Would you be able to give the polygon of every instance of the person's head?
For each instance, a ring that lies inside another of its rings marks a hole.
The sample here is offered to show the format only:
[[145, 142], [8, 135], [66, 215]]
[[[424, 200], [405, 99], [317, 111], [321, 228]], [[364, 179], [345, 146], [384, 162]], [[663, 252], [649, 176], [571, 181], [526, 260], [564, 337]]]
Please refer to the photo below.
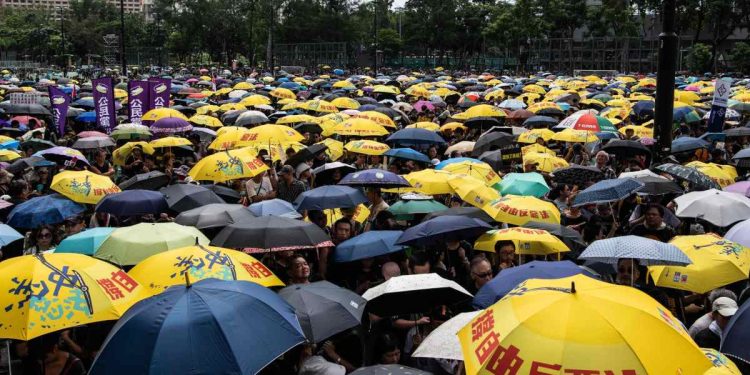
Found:
[[313, 223], [322, 228], [326, 227], [327, 221], [327, 217], [325, 213], [321, 210], [311, 210], [309, 211], [308, 212], [308, 217], [312, 223]]
[[381, 268], [381, 272], [384, 279], [386, 281], [393, 277], [400, 276], [401, 272], [399, 265], [397, 263], [389, 261], [383, 264]]
[[378, 188], [372, 188], [367, 190], [367, 197], [371, 204], [378, 204], [382, 199], [382, 194], [380, 189]]
[[515, 256], [515, 251], [516, 251], [514, 243], [511, 241], [499, 241], [495, 243], [495, 251], [499, 257], [500, 263], [513, 263]]
[[55, 228], [49, 225], [43, 225], [32, 231], [31, 239], [31, 243], [38, 248], [46, 249], [55, 246], [58, 242]]
[[654, 228], [661, 226], [663, 222], [664, 210], [662, 206], [655, 204], [647, 205], [644, 211], [645, 221], [646, 226]]
[[395, 337], [388, 334], [383, 334], [377, 341], [376, 346], [376, 358], [380, 364], [398, 364], [400, 361], [400, 346], [398, 341]]
[[712, 317], [717, 323], [721, 329], [725, 329], [729, 321], [732, 317], [738, 310], [738, 306], [736, 301], [728, 297], [720, 297], [713, 301], [712, 306]]
[[9, 187], [8, 194], [12, 197], [18, 199], [26, 199], [28, 195], [31, 191], [29, 185], [27, 181], [22, 179], [16, 179], [11, 182]]
[[340, 169], [334, 169], [331, 173], [331, 178], [334, 183], [338, 183], [342, 178], [343, 177]]
[[599, 166], [604, 166], [608, 163], [609, 159], [609, 154], [604, 151], [600, 151], [595, 155], [596, 163]]
[[470, 267], [471, 277], [477, 289], [481, 288], [483, 286], [493, 278], [493, 274], [491, 265], [489, 261], [482, 255], [478, 255], [473, 258], [471, 262]]
[[59, 349], [60, 337], [60, 332], [52, 332], [36, 338], [28, 342], [28, 354], [30, 358], [44, 362], [53, 360], [57, 354]]
[[602, 217], [606, 216], [610, 216], [612, 214], [612, 210], [610, 205], [608, 204], [598, 204], [596, 207], [597, 214]]
[[301, 255], [293, 255], [289, 261], [288, 270], [287, 270], [291, 283], [308, 283], [310, 274], [310, 268], [308, 263], [305, 258]]
[[85, 220], [80, 216], [73, 216], [65, 219], [64, 223], [66, 236], [70, 236], [79, 233], [86, 228]]
[[428, 148], [427, 156], [431, 159], [437, 158], [438, 156], [438, 151], [436, 146], [430, 146], [429, 150]]
[[618, 260], [617, 266], [616, 283], [622, 285], [634, 285], [642, 283], [645, 280], [647, 271], [646, 268], [640, 265], [637, 260], [628, 258], [623, 258]]
[[390, 230], [396, 228], [396, 221], [395, 216], [392, 212], [388, 211], [380, 211], [376, 216], [374, 225], [376, 230]]
[[310, 166], [306, 163], [300, 163], [296, 168], [295, 174], [297, 179], [302, 180], [308, 180], [311, 176], [311, 170]]
[[709, 293], [709, 294], [707, 298], [710, 305], [712, 305], [715, 300], [721, 297], [727, 297], [733, 300], [737, 301], [737, 295], [732, 291], [728, 289], [724, 288], [718, 288], [713, 290]]
[[294, 181], [294, 175], [295, 171], [293, 167], [289, 165], [284, 165], [281, 170], [280, 169], [279, 175], [283, 181], [287, 182], [285, 183], [290, 183]]
[[426, 274], [431, 272], [431, 268], [427, 254], [424, 252], [416, 252], [409, 258], [408, 263], [409, 269], [411, 274]]
[[350, 220], [345, 218], [343, 218], [336, 221], [333, 226], [334, 241], [337, 243], [340, 243], [347, 240], [351, 238], [352, 230], [352, 224]]
[[98, 163], [102, 163], [105, 161], [107, 153], [105, 149], [101, 149], [101, 148], [97, 150], [95, 155], [95, 159]]
[[132, 157], [135, 159], [141, 158], [143, 156], [143, 152], [142, 149], [140, 145], [137, 145], [133, 147], [131, 153]]

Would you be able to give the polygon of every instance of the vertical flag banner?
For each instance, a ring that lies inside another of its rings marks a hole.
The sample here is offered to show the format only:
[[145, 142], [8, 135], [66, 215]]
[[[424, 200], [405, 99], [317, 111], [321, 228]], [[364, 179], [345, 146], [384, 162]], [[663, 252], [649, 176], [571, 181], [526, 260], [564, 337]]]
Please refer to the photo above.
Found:
[[129, 122], [137, 124], [140, 124], [143, 114], [149, 110], [149, 81], [128, 81], [128, 112]]
[[97, 125], [105, 130], [108, 135], [116, 125], [116, 117], [113, 84], [111, 77], [104, 77], [92, 80], [93, 94]]
[[169, 107], [169, 100], [171, 89], [171, 80], [162, 78], [149, 78], [149, 109], [155, 109], [165, 107]]
[[52, 110], [53, 118], [54, 123], [58, 130], [58, 135], [63, 136], [64, 135], [68, 109], [72, 99], [60, 89], [54, 86], [49, 86], [48, 89]]
[[719, 133], [723, 132], [723, 128], [729, 94], [730, 94], [731, 81], [727, 79], [716, 79], [714, 94], [708, 122], [708, 132], [715, 133]]

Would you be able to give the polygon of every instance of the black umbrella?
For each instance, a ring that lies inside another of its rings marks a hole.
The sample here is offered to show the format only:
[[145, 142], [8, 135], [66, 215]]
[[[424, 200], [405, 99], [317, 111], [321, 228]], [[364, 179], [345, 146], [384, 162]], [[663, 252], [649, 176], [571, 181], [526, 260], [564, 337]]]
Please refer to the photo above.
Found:
[[294, 126], [293, 128], [302, 134], [307, 133], [314, 133], [319, 134], [323, 132], [323, 130], [320, 125], [315, 123], [309, 122], [303, 122]]
[[324, 144], [314, 144], [302, 149], [301, 149], [286, 160], [285, 164], [290, 165], [296, 168], [300, 164], [307, 161], [312, 160], [317, 156], [321, 154], [326, 151], [328, 147]]
[[217, 194], [205, 187], [193, 184], [176, 184], [163, 188], [160, 190], [165, 196], [170, 209], [177, 212], [182, 212], [205, 205], [213, 203], [226, 203]]
[[454, 281], [445, 279], [434, 273], [405, 275], [393, 277], [387, 281], [366, 291], [362, 296], [368, 301], [367, 310], [376, 315], [383, 317], [405, 314], [420, 313], [426, 312], [437, 306], [446, 305], [453, 305], [472, 298], [471, 294]]
[[43, 139], [35, 138], [31, 138], [25, 141], [20, 144], [20, 148], [23, 150], [30, 148], [35, 152], [51, 148], [56, 146], [55, 144], [49, 141]]
[[30, 104], [24, 104], [2, 103], [0, 106], [5, 112], [6, 114], [13, 115], [38, 115], [51, 116], [51, 112], [46, 108], [40, 104], [36, 103]]
[[583, 240], [579, 232], [566, 226], [556, 224], [532, 221], [523, 225], [527, 228], [547, 230], [549, 233], [558, 237], [569, 246], [574, 245], [582, 247], [586, 247], [586, 243]]
[[559, 123], [559, 120], [555, 118], [547, 116], [533, 116], [528, 118], [523, 122], [523, 126], [527, 128], [549, 128]]
[[212, 240], [211, 244], [213, 245], [231, 248], [244, 248], [254, 252], [294, 250], [334, 246], [327, 234], [315, 224], [299, 220], [275, 216], [264, 216], [246, 220], [239, 223], [232, 224], [226, 227]]
[[319, 281], [304, 285], [298, 284], [281, 289], [278, 294], [294, 308], [305, 336], [312, 342], [317, 343], [347, 329], [358, 326], [361, 322], [367, 300], [347, 289], [342, 288], [327, 281]]
[[727, 137], [735, 137], [746, 136], [750, 136], [750, 127], [739, 127], [735, 128], [729, 129], [724, 132], [725, 133]]
[[375, 98], [367, 97], [358, 97], [353, 99], [363, 105], [368, 104], [378, 104], [377, 100], [373, 99]]
[[363, 367], [356, 370], [350, 373], [350, 375], [431, 375], [432, 373], [417, 369], [401, 365], [395, 364], [389, 365], [375, 365], [367, 367]]
[[314, 169], [313, 169], [312, 173], [315, 175], [316, 185], [319, 185], [327, 183], [332, 183], [332, 176], [335, 170], [339, 170], [340, 176], [342, 177], [352, 172], [356, 171], [356, 168], [348, 164], [343, 163], [339, 162], [333, 162], [331, 163], [327, 163]]
[[597, 167], [589, 166], [582, 166], [574, 165], [568, 167], [562, 168], [555, 171], [552, 174], [553, 179], [559, 184], [576, 185], [580, 187], [586, 186], [586, 183], [591, 182], [597, 182], [604, 179], [604, 174]]
[[498, 171], [502, 169], [504, 164], [502, 160], [502, 150], [495, 150], [493, 151], [488, 151], [483, 153], [479, 156], [479, 160], [484, 162], [490, 165], [494, 171]]
[[146, 190], [157, 190], [169, 184], [170, 178], [160, 171], [152, 171], [146, 173], [138, 174], [119, 184], [120, 189], [125, 190], [141, 189]]
[[666, 173], [674, 177], [690, 182], [700, 188], [707, 189], [714, 189], [721, 190], [719, 184], [712, 180], [710, 177], [694, 168], [683, 166], [679, 164], [670, 163], [666, 163], [656, 167], [655, 169]]
[[486, 129], [490, 128], [494, 126], [498, 126], [502, 125], [502, 121], [496, 118], [492, 117], [476, 117], [466, 120], [464, 123], [465, 126], [472, 128], [479, 128]]
[[487, 223], [493, 223], [495, 220], [484, 211], [482, 209], [475, 207], [454, 207], [439, 211], [436, 211], [428, 214], [423, 218], [422, 222], [441, 216], [463, 216], [478, 219], [483, 221]]
[[662, 177], [645, 176], [635, 178], [635, 179], [645, 184], [637, 193], [640, 195], [653, 195], [657, 196], [671, 194], [683, 194], [684, 190], [679, 185], [672, 181]]
[[5, 135], [7, 135], [14, 138], [21, 135], [25, 133], [23, 130], [17, 128], [9, 127], [2, 127], [4, 128], [0, 128], [0, 134]]
[[182, 225], [194, 226], [199, 229], [221, 227], [240, 222], [255, 217], [246, 207], [240, 204], [213, 203], [182, 212], [175, 218], [175, 222]]
[[241, 198], [241, 194], [235, 190], [231, 188], [222, 185], [212, 184], [210, 185], [200, 185], [207, 189], [212, 191], [227, 203], [232, 204], [240, 203], [239, 202]]
[[478, 156], [485, 152], [492, 151], [506, 147], [515, 145], [515, 139], [513, 135], [502, 132], [491, 132], [493, 133], [486, 134], [480, 137], [475, 144], [472, 153], [473, 156]]
[[29, 168], [33, 168], [37, 163], [45, 160], [44, 158], [37, 156], [30, 156], [32, 157], [23, 158], [14, 160], [6, 169], [10, 173], [16, 174], [25, 170]]
[[609, 141], [607, 144], [602, 147], [602, 150], [610, 154], [616, 155], [618, 158], [625, 159], [641, 155], [646, 156], [646, 165], [650, 165], [651, 151], [638, 141], [613, 139]]

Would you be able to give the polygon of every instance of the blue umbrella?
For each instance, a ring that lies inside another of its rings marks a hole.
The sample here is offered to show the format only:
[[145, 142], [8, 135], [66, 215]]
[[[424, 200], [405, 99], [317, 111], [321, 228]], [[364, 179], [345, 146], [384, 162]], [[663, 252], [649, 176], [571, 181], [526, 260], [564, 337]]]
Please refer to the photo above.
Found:
[[25, 237], [13, 228], [6, 224], [0, 224], [0, 247], [3, 247], [17, 240], [24, 238]]
[[345, 72], [341, 69], [334, 69], [333, 72], [335, 75], [343, 75], [344, 73]]
[[618, 259], [636, 259], [640, 261], [641, 265], [647, 266], [662, 265], [669, 265], [684, 266], [693, 263], [679, 248], [674, 245], [639, 236], [629, 235], [594, 241], [588, 246], [579, 257], [579, 259], [588, 260], [611, 264], [617, 264]]
[[639, 101], [633, 105], [632, 110], [637, 117], [644, 118], [654, 117], [655, 102], [653, 101], [645, 100], [643, 101]]
[[294, 82], [284, 82], [279, 85], [280, 88], [290, 89], [289, 90], [295, 91], [300, 89], [300, 85], [298, 83]]
[[671, 148], [671, 153], [689, 152], [698, 149], [703, 148], [707, 148], [710, 144], [706, 141], [702, 139], [691, 137], [682, 137], [676, 139], [672, 141]]
[[248, 208], [256, 217], [269, 216], [277, 216], [291, 218], [301, 218], [301, 216], [290, 202], [279, 199], [272, 199], [251, 204]]
[[386, 156], [408, 160], [411, 160], [420, 162], [429, 163], [431, 159], [424, 154], [414, 150], [410, 148], [394, 148], [387, 151], [382, 155]]
[[440, 170], [442, 169], [449, 164], [467, 161], [478, 163], [483, 163], [481, 160], [473, 158], [465, 157], [459, 157], [455, 158], [450, 158], [440, 162], [435, 167], [436, 170]]
[[493, 228], [482, 220], [461, 216], [448, 216], [439, 216], [416, 225], [405, 230], [396, 243], [398, 244], [414, 246], [427, 246], [451, 240], [470, 240], [472, 243], [478, 236]]
[[379, 105], [373, 104], [366, 104], [359, 107], [358, 110], [363, 111], [370, 111], [379, 108]]
[[442, 137], [435, 132], [426, 129], [418, 128], [406, 128], [395, 132], [386, 139], [386, 142], [404, 146], [415, 146], [437, 144], [445, 144], [446, 142]]
[[732, 158], [734, 160], [746, 159], [750, 159], [750, 148], [745, 148], [736, 153]]
[[368, 231], [343, 242], [336, 246], [334, 257], [335, 262], [349, 262], [396, 252], [403, 250], [405, 246], [396, 244], [397, 239], [403, 234], [403, 231], [394, 230], [392, 231]]
[[582, 273], [584, 271], [571, 261], [566, 260], [564, 261], [534, 261], [515, 267], [505, 269], [501, 272], [485, 285], [481, 287], [474, 297], [472, 304], [476, 309], [484, 309], [492, 305], [506, 295], [517, 286], [529, 279], [554, 279], [567, 277]]
[[133, 190], [127, 190], [105, 196], [96, 206], [96, 212], [102, 212], [109, 213], [116, 216], [137, 216], [149, 214], [157, 214], [168, 211], [169, 207], [163, 194], [156, 191], [135, 189]]
[[512, 194], [512, 195], [541, 197], [551, 190], [541, 174], [534, 172], [529, 172], [527, 173], [508, 173], [499, 184], [500, 191], [503, 195]]
[[574, 202], [574, 206], [578, 206], [595, 203], [606, 203], [620, 200], [625, 198], [641, 189], [644, 185], [644, 183], [632, 178], [624, 178], [620, 179], [612, 179], [600, 181], [580, 192], [576, 196]]
[[515, 99], [506, 99], [499, 104], [498, 107], [512, 110], [516, 110], [526, 108], [526, 104], [522, 101]]
[[292, 307], [271, 290], [252, 282], [205, 279], [187, 287], [175, 286], [158, 295], [139, 302], [129, 309], [118, 321], [108, 336], [88, 374], [120, 374], [255, 374], [288, 350], [305, 341], [305, 336]]
[[733, 359], [738, 359], [745, 363], [750, 363], [750, 345], [747, 344], [750, 340], [750, 313], [747, 312], [750, 310], [750, 303], [743, 303], [732, 317], [726, 327], [722, 330], [723, 336], [721, 343], [720, 351]]
[[76, 121], [81, 122], [91, 123], [96, 122], [96, 113], [92, 111], [88, 112], [84, 112], [77, 116], [75, 118]]
[[76, 107], [88, 107], [93, 109], [94, 107], [94, 102], [93, 97], [84, 97], [86, 98], [81, 98], [76, 100], [71, 103], [71, 106]]
[[52, 194], [33, 198], [25, 202], [19, 204], [9, 213], [8, 217], [7, 224], [13, 227], [20, 228], [36, 228], [42, 225], [49, 224], [57, 224], [62, 222], [67, 218], [77, 215], [85, 211], [85, 207], [58, 194]]
[[338, 184], [343, 185], [369, 187], [411, 187], [410, 183], [403, 177], [392, 172], [380, 169], [370, 169], [347, 174]]
[[66, 238], [56, 247], [55, 252], [58, 253], [76, 253], [88, 255], [93, 255], [101, 245], [110, 235], [116, 228], [108, 227], [98, 227], [96, 228], [91, 228]]
[[347, 208], [354, 207], [369, 200], [357, 189], [348, 186], [338, 185], [324, 185], [301, 193], [295, 200], [294, 205], [298, 211], [307, 210], [322, 210], [334, 208]]
[[18, 149], [20, 142], [17, 140], [10, 140], [0, 144], [0, 149]]

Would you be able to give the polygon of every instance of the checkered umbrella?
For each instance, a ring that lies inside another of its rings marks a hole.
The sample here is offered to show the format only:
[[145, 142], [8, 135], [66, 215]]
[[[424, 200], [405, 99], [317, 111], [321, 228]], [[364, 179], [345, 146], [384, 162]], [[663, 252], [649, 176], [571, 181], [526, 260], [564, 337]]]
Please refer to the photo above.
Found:
[[645, 184], [632, 178], [624, 178], [622, 179], [613, 179], [600, 181], [582, 191], [575, 197], [574, 206], [580, 206], [593, 203], [606, 203], [620, 200], [625, 198], [641, 189]]
[[674, 245], [638, 236], [629, 235], [600, 240], [595, 241], [588, 246], [579, 257], [579, 259], [595, 261], [612, 264], [617, 264], [618, 259], [634, 259], [638, 260], [640, 264], [645, 266], [664, 265], [674, 265], [683, 266], [693, 263], [684, 252]]

